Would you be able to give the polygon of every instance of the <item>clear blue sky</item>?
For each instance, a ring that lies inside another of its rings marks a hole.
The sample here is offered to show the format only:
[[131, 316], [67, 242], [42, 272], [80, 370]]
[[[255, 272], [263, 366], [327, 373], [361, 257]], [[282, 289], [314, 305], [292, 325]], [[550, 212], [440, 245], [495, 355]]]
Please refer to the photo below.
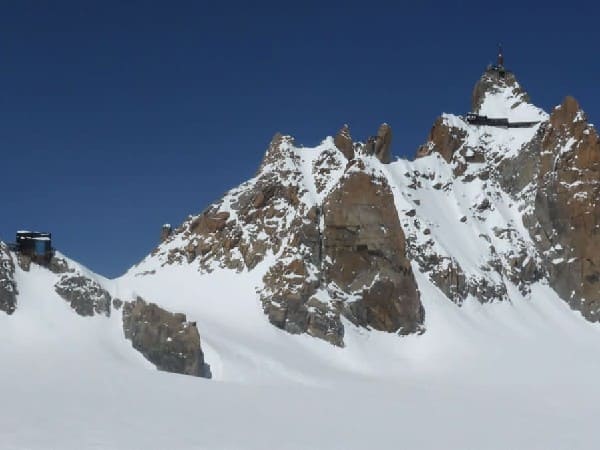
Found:
[[549, 109], [569, 94], [578, 98], [592, 120], [600, 121], [599, 86], [600, 74], [598, 14], [600, 7], [590, 2], [584, 9], [571, 2], [559, 9], [550, 2], [409, 2], [344, 2], [62, 1], [33, 1], [3, 2], [0, 17], [0, 127], [2, 194], [0, 238], [11, 242], [17, 229], [36, 229], [53, 232], [55, 247], [94, 270], [111, 277], [120, 274], [154, 248], [163, 222], [178, 224], [189, 214], [196, 214], [230, 188], [253, 175], [272, 135], [278, 131], [294, 135], [299, 144], [314, 145], [348, 122], [355, 138], [365, 139], [384, 121], [393, 125], [395, 155], [411, 157], [440, 112], [467, 112], [472, 88], [488, 62], [493, 62], [498, 41], [504, 42], [506, 61], [539, 106]]

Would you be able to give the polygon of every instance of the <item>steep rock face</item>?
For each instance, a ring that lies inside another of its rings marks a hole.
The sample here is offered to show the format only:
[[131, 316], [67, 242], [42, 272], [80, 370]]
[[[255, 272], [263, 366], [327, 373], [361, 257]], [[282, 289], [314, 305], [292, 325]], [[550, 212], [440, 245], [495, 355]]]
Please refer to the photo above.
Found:
[[55, 285], [55, 290], [63, 299], [67, 301], [76, 313], [82, 316], [93, 316], [96, 314], [110, 316], [111, 301], [111, 297], [109, 293], [93, 280], [77, 273], [70, 273], [62, 276]]
[[350, 133], [349, 128], [347, 124], [345, 124], [336, 135], [334, 139], [334, 143], [337, 148], [343, 153], [347, 160], [351, 160], [354, 159], [354, 145]]
[[12, 256], [6, 244], [0, 241], [0, 310], [10, 315], [14, 312], [17, 306], [17, 286], [14, 278], [15, 264]]
[[344, 330], [339, 317], [338, 307], [334, 307], [328, 302], [321, 302], [317, 292], [321, 285], [321, 245], [322, 238], [320, 229], [321, 215], [320, 208], [313, 206], [298, 229], [294, 230], [289, 243], [275, 263], [269, 269], [263, 278], [264, 287], [261, 291], [261, 299], [265, 313], [272, 324], [293, 334], [306, 333], [328, 341], [336, 345], [343, 345]]
[[375, 143], [374, 154], [382, 163], [387, 164], [391, 163], [391, 154], [392, 132], [391, 127], [387, 123], [383, 123], [379, 128], [377, 134], [377, 138]]
[[405, 241], [390, 188], [385, 179], [368, 174], [361, 170], [351, 170], [342, 179], [337, 188], [330, 193], [323, 205], [324, 226], [323, 241], [324, 278], [334, 299], [341, 292], [350, 297], [357, 296], [358, 300], [345, 303], [344, 315], [356, 324], [390, 332], [412, 333], [419, 330], [425, 316], [410, 264], [405, 255]]
[[438, 153], [443, 157], [446, 162], [450, 163], [455, 153], [464, 143], [466, 132], [458, 127], [454, 127], [445, 121], [443, 117], [439, 117], [435, 122], [429, 134], [427, 143], [421, 146], [417, 151], [417, 158], [427, 156], [434, 152]]
[[264, 278], [265, 287], [261, 294], [264, 310], [272, 324], [291, 333], [307, 333], [339, 346], [343, 345], [344, 328], [341, 319], [341, 315], [356, 325], [391, 332], [410, 333], [420, 331], [424, 316], [412, 270], [405, 256], [404, 235], [400, 226], [391, 191], [383, 176], [366, 171], [364, 163], [360, 159], [350, 166], [338, 183], [324, 199], [322, 205], [312, 208], [275, 265], [270, 268]]
[[574, 98], [567, 97], [563, 103], [553, 111], [543, 138], [540, 168], [537, 180], [537, 192], [532, 216], [526, 218], [534, 238], [546, 260], [551, 284], [561, 297], [568, 301], [573, 308], [581, 311], [588, 320], [600, 321], [600, 203], [600, 141], [595, 128], [587, 123], [585, 115]]
[[389, 164], [391, 161], [391, 152], [392, 132], [391, 128], [387, 123], [383, 123], [378, 129], [377, 134], [368, 138], [366, 143], [360, 146], [363, 153], [367, 155], [374, 155], [378, 160], [384, 164]]
[[131, 341], [134, 348], [141, 353], [160, 370], [202, 377], [210, 378], [210, 371], [205, 363], [198, 330], [194, 322], [188, 322], [184, 314], [171, 313], [152, 303], [146, 303], [142, 298], [138, 298], [133, 302], [126, 302], [123, 306], [123, 328], [125, 337]]

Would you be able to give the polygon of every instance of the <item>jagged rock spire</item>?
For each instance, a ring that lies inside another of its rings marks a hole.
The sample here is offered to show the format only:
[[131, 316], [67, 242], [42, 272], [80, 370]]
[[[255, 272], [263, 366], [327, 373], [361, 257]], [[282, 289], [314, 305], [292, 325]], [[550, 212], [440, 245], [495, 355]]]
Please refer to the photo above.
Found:
[[482, 76], [475, 85], [472, 93], [471, 110], [475, 113], [481, 113], [480, 109], [487, 95], [500, 93], [503, 89], [509, 89], [515, 98], [516, 102], [530, 102], [529, 96], [521, 86], [512, 72], [504, 69], [498, 70], [498, 66], [493, 66], [487, 68]]
[[334, 143], [337, 148], [341, 151], [348, 160], [354, 159], [354, 146], [348, 125], [344, 124], [343, 126], [336, 135], [334, 139]]
[[363, 150], [366, 155], [375, 155], [382, 163], [387, 164], [391, 162], [391, 148], [392, 134], [391, 127], [386, 123], [382, 123], [379, 128], [376, 135], [368, 138]]
[[392, 134], [391, 127], [387, 123], [383, 123], [379, 128], [377, 134], [377, 139], [375, 143], [375, 147], [374, 151], [375, 155], [382, 163], [387, 164], [391, 162], [391, 150]]

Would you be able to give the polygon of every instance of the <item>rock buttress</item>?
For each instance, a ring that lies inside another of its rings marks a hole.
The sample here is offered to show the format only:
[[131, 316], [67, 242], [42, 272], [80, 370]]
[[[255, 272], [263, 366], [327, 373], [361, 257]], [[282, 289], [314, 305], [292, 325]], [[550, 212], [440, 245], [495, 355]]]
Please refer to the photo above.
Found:
[[195, 322], [188, 322], [185, 315], [180, 313], [171, 313], [152, 303], [148, 303], [139, 297], [133, 302], [126, 302], [123, 306], [123, 328], [125, 337], [131, 341], [134, 348], [141, 353], [160, 370], [165, 371], [201, 377], [210, 377], [208, 367], [205, 363], [200, 341], [200, 336]]
[[383, 177], [376, 177], [360, 170], [355, 170], [347, 174], [325, 200], [323, 207], [324, 224], [323, 237], [323, 278], [333, 296], [342, 291], [351, 299], [344, 302], [342, 312], [348, 319], [357, 325], [390, 332], [410, 333], [419, 331], [424, 319], [424, 312], [416, 282], [409, 262], [406, 257], [405, 238], [400, 224], [391, 189]]
[[594, 127], [587, 123], [585, 115], [573, 97], [567, 97], [563, 103], [553, 111], [542, 141], [541, 164], [537, 180], [537, 189], [533, 214], [524, 218], [534, 240], [545, 257], [551, 286], [575, 309], [580, 311], [590, 321], [600, 321], [600, 140]]
[[292, 236], [291, 242], [263, 279], [265, 287], [260, 294], [264, 310], [272, 324], [293, 334], [305, 333], [343, 347], [344, 328], [342, 316], [358, 326], [405, 334], [420, 331], [425, 316], [410, 264], [405, 255], [405, 242], [391, 190], [384, 178], [366, 172], [362, 161], [357, 160], [326, 197], [321, 205], [312, 207], [303, 222], [291, 230]]

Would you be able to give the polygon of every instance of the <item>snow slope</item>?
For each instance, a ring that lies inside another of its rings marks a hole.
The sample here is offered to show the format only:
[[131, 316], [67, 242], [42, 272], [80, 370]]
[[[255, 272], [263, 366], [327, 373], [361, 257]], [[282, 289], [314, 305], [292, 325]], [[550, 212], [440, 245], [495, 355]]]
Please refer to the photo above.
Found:
[[[517, 291], [511, 293], [512, 301], [483, 305], [471, 300], [460, 308], [446, 299], [425, 277], [416, 272], [427, 314], [427, 334], [400, 338], [390, 334], [356, 329], [347, 324], [347, 348], [341, 349], [310, 337], [289, 335], [267, 324], [254, 295], [246, 288], [254, 282], [249, 273], [238, 277], [227, 271], [201, 277], [198, 288], [181, 289], [182, 269], [151, 281], [147, 277], [133, 287], [175, 307], [185, 307], [203, 332], [207, 361], [211, 364], [215, 381], [157, 372], [119, 336], [118, 316], [82, 318], [73, 314], [63, 300], [48, 294], [53, 275], [38, 267], [27, 273], [17, 271], [21, 289], [19, 308], [14, 316], [0, 316], [0, 337], [3, 366], [0, 372], [0, 441], [4, 449], [60, 449], [269, 448], [353, 448], [560, 449], [594, 448], [600, 396], [597, 387], [600, 364], [594, 356], [600, 349], [600, 330], [574, 313], [545, 285], [536, 285], [531, 299], [523, 299]], [[176, 301], [160, 296], [174, 286], [180, 286]], [[131, 279], [118, 279], [111, 288], [121, 290]]]

